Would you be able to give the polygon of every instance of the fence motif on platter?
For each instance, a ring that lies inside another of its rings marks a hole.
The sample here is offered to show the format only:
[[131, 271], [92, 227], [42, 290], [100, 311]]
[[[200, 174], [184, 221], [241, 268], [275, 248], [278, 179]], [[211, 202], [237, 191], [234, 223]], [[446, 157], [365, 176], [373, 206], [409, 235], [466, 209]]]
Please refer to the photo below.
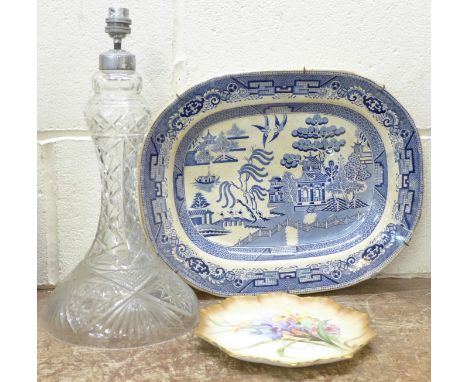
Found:
[[359, 212], [351, 216], [347, 216], [341, 219], [335, 217], [322, 221], [317, 220], [313, 223], [302, 223], [297, 221], [291, 220], [287, 218], [281, 223], [272, 228], [260, 228], [256, 231], [250, 234], [246, 237], [238, 241], [236, 245], [240, 247], [248, 244], [257, 238], [262, 237], [270, 237], [289, 226], [290, 227], [298, 229], [298, 230], [308, 232], [314, 229], [320, 228], [325, 229], [333, 227], [339, 225], [348, 224], [351, 222], [356, 221], [364, 217], [363, 213]]

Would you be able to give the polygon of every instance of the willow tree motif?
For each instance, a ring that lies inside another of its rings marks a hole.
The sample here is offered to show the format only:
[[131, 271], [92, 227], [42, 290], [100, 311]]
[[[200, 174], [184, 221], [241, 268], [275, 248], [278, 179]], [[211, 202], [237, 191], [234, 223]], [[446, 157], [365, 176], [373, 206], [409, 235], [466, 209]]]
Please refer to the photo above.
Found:
[[260, 185], [268, 175], [265, 166], [268, 166], [274, 158], [273, 153], [262, 149], [253, 149], [245, 164], [237, 171], [238, 175], [237, 181], [224, 181], [220, 184], [219, 191], [219, 195], [217, 202], [223, 203], [221, 208], [232, 208], [238, 203], [247, 210], [251, 217], [253, 222], [260, 220], [268, 220], [258, 208], [258, 200], [263, 201], [268, 194], [268, 190]]

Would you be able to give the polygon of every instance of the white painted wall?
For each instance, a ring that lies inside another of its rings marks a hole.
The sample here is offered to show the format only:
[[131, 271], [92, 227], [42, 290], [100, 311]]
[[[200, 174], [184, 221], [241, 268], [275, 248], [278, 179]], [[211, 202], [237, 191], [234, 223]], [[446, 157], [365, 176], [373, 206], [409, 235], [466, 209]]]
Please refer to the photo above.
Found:
[[124, 47], [137, 55], [137, 68], [144, 80], [144, 94], [151, 106], [154, 118], [179, 93], [198, 82], [223, 74], [251, 71], [291, 69], [323, 69], [351, 71], [383, 84], [413, 116], [422, 138], [425, 164], [425, 197], [422, 217], [411, 242], [396, 260], [383, 271], [383, 275], [427, 275], [430, 270], [430, 0], [319, 0], [300, 1], [272, 0], [226, 0], [222, 1], [156, 0], [122, 1], [113, 4], [103, 0], [85, 1], [38, 0], [38, 285], [52, 285], [69, 273], [85, 253], [93, 239], [99, 214], [100, 187], [96, 156], [83, 119], [84, 107], [91, 93], [90, 78], [97, 67], [98, 53], [111, 48], [111, 41], [104, 33], [104, 21], [108, 5], [129, 7], [133, 21], [132, 33], [124, 42]]

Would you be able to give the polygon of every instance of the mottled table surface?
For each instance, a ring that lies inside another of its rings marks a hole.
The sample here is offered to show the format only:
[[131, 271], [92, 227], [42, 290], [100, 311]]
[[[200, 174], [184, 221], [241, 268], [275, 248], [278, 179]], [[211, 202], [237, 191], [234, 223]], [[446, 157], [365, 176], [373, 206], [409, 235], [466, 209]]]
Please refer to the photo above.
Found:
[[[352, 359], [332, 364], [293, 369], [243, 362], [232, 358], [190, 334], [162, 344], [133, 350], [97, 350], [65, 344], [49, 336], [42, 328], [39, 319], [38, 336], [38, 381], [45, 381], [204, 381], [230, 382], [285, 381], [403, 381], [430, 381], [430, 279], [375, 279], [345, 289], [321, 294], [330, 296], [343, 305], [368, 313], [373, 327], [378, 336]], [[220, 298], [198, 292], [201, 307], [216, 303]], [[50, 291], [38, 291], [38, 311], [40, 311]]]

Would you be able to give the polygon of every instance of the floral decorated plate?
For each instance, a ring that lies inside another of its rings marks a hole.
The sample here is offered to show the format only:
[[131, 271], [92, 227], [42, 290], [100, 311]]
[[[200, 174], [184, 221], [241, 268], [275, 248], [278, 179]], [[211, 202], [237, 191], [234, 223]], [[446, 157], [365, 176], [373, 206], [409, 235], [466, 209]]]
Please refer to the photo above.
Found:
[[275, 291], [305, 293], [344, 287], [370, 277], [391, 261], [411, 236], [419, 217], [422, 197], [422, 165], [420, 141], [413, 122], [407, 112], [385, 89], [366, 79], [347, 72], [296, 72], [250, 73], [220, 77], [198, 85], [184, 93], [159, 116], [146, 138], [141, 159], [140, 185], [144, 224], [155, 249], [166, 262], [193, 286], [218, 295], [256, 294]]
[[332, 362], [349, 359], [375, 336], [374, 331], [369, 327], [367, 314], [343, 307], [328, 297], [300, 297], [281, 292], [254, 296], [246, 296], [232, 297], [202, 310], [199, 324], [195, 332], [197, 336], [218, 347], [231, 356], [243, 360], [289, 367], [299, 367]]

